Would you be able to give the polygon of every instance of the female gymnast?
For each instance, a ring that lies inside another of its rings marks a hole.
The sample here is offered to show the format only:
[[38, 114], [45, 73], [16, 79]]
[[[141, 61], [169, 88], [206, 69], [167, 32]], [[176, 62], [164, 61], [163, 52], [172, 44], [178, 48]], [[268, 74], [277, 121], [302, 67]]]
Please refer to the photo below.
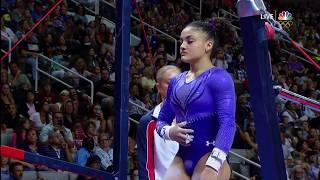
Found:
[[[164, 139], [177, 141], [180, 145], [179, 150], [173, 162], [167, 172], [165, 179], [198, 179], [202, 180], [229, 179], [230, 173], [230, 169], [226, 161], [227, 154], [231, 147], [236, 129], [235, 122], [235, 98], [234, 84], [232, 79], [228, 72], [221, 68], [213, 66], [210, 58], [214, 44], [214, 33], [210, 24], [206, 22], [196, 21], [187, 25], [181, 33], [181, 42], [180, 51], [182, 61], [190, 64], [190, 70], [180, 74], [170, 81], [165, 102], [159, 116], [156, 129], [159, 135]], [[178, 124], [170, 125], [175, 117]]]

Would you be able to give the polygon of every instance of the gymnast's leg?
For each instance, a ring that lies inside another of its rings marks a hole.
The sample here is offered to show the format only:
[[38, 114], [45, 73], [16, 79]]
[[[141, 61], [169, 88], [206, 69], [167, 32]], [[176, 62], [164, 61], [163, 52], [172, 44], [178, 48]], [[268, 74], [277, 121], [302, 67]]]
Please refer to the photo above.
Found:
[[182, 180], [190, 180], [190, 178], [187, 174], [184, 167], [183, 160], [178, 156], [176, 156], [167, 171], [164, 179], [167, 180], [171, 180], [175, 179]]
[[[199, 180], [200, 178], [200, 176], [205, 167], [205, 164], [210, 154], [211, 153], [207, 153], [199, 160], [193, 172], [193, 174], [191, 180]], [[229, 180], [231, 175], [231, 170], [229, 165], [227, 161], [225, 161], [219, 171], [218, 178], [216, 179], [221, 180]]]

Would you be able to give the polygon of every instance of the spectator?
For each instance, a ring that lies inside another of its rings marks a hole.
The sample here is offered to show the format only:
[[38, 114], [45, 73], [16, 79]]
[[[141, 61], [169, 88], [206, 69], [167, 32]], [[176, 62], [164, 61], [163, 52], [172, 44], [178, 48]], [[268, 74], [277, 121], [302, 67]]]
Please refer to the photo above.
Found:
[[18, 162], [13, 162], [15, 163], [10, 164], [10, 169], [9, 167], [10, 174], [10, 178], [8, 179], [21, 180], [22, 180], [23, 176], [23, 173], [24, 169], [23, 164], [22, 164]]
[[143, 59], [147, 56], [147, 53], [146, 53], [144, 44], [140, 44], [138, 47], [138, 53], [137, 51], [138, 58]]
[[292, 158], [292, 154], [291, 154], [294, 150], [291, 146], [290, 142], [289, 141], [285, 136], [285, 134], [286, 133], [282, 132], [280, 134], [282, 145], [283, 152], [284, 158], [285, 161], [289, 159], [290, 158]]
[[51, 103], [55, 103], [57, 102], [57, 98], [56, 94], [52, 91], [52, 87], [50, 83], [51, 82], [48, 82], [44, 83], [43, 87], [40, 92], [39, 97], [39, 101], [41, 102], [46, 101], [51, 104]]
[[20, 106], [20, 110], [19, 110], [24, 117], [29, 118], [35, 113], [37, 112], [38, 106], [38, 102], [35, 102], [35, 97], [34, 93], [30, 90], [26, 92], [26, 100], [24, 104], [23, 102]]
[[93, 151], [95, 147], [94, 139], [91, 137], [87, 137], [83, 139], [82, 146], [77, 152], [75, 160], [75, 163], [79, 165], [84, 167], [86, 164], [88, 159], [93, 153]]
[[144, 69], [143, 73], [143, 77], [141, 79], [141, 85], [143, 89], [144, 89], [146, 93], [148, 93], [152, 92], [154, 87], [156, 83], [155, 78], [154, 80], [153, 74], [152, 67], [148, 67]]
[[110, 77], [109, 77], [111, 81], [115, 81], [114, 80], [112, 76], [114, 71], [114, 67], [113, 66], [115, 65], [113, 65], [115, 61], [113, 56], [111, 50], [106, 47], [103, 44], [100, 49], [100, 54], [98, 56], [98, 60], [100, 64], [101, 67], [107, 68], [110, 74]]
[[244, 95], [240, 95], [237, 100], [238, 102], [236, 110], [236, 114], [237, 118], [236, 119], [238, 124], [242, 130], [246, 130], [248, 125], [248, 121], [251, 110], [248, 104], [248, 101], [246, 96]]
[[1, 162], [1, 175], [4, 174], [9, 174], [9, 158], [4, 156], [0, 156]]
[[224, 50], [222, 48], [218, 48], [220, 49], [217, 49], [216, 57], [213, 60], [213, 64], [218, 67], [221, 67], [225, 69], [228, 69], [228, 63], [225, 58]]
[[8, 71], [4, 69], [0, 69], [1, 73], [0, 80], [0, 88], [1, 88], [3, 84], [7, 84], [8, 82]]
[[310, 147], [314, 147], [315, 142], [318, 140], [319, 140], [320, 134], [319, 135], [319, 130], [317, 130], [313, 128], [310, 129], [309, 137], [307, 138], [307, 142]]
[[275, 105], [275, 109], [279, 123], [281, 119], [281, 114], [283, 110], [282, 107], [281, 103], [278, 102], [278, 104], [276, 101]]
[[61, 106], [61, 104], [60, 103], [56, 103], [54, 104], [50, 104], [50, 110], [51, 112], [49, 113], [53, 114], [57, 112], [60, 112]]
[[[14, 33], [11, 28], [8, 27], [8, 25], [10, 21], [10, 15], [6, 13], [1, 12], [1, 48], [3, 48], [8, 49], [8, 45], [9, 41], [8, 38], [10, 39], [12, 44], [15, 44], [18, 40], [17, 36]], [[2, 43], [6, 42], [5, 43], [5, 44]]]
[[[71, 69], [71, 71], [75, 72], [85, 77], [91, 77], [93, 74], [90, 72], [86, 70], [86, 64], [83, 58], [78, 58], [76, 61], [75, 65]], [[68, 73], [68, 77], [71, 77], [73, 80], [74, 85], [77, 87], [79, 87], [80, 80], [79, 76], [76, 75], [72, 73]]]
[[258, 146], [256, 142], [256, 134], [255, 134], [256, 132], [254, 124], [254, 122], [250, 122], [249, 125], [249, 126], [248, 130], [244, 132], [245, 139], [246, 143], [248, 143], [251, 147], [254, 152], [257, 152], [258, 148]]
[[303, 121], [302, 124], [302, 131], [301, 135], [302, 133], [302, 138], [303, 140], [307, 140], [310, 130], [310, 126], [308, 121]]
[[[26, 169], [30, 169], [33, 170], [34, 168], [34, 166], [32, 164], [21, 161], [14, 159], [10, 159], [6, 157], [2, 156], [0, 156], [1, 160], [1, 179], [6, 179], [13, 180], [18, 179], [13, 176], [19, 175], [18, 174], [17, 170], [21, 168], [17, 168], [12, 169], [13, 165], [15, 167], [18, 163], [20, 167], [21, 165], [22, 167], [22, 168], [26, 167]], [[22, 169], [22, 174], [23, 172], [23, 170]]]
[[6, 126], [6, 128], [16, 129], [16, 127], [19, 122], [21, 118], [18, 113], [15, 104], [8, 104], [6, 110], [7, 108], [8, 113], [4, 116], [1, 117], [1, 122], [5, 124]]
[[[15, 104], [15, 100], [14, 99], [12, 93], [11, 93], [9, 84], [2, 84], [1, 86], [0, 103], [0, 109], [4, 110], [5, 108], [6, 110], [6, 106], [10, 104]], [[2, 116], [3, 118], [3, 114], [1, 114]], [[3, 113], [5, 112], [0, 112]]]
[[286, 110], [282, 113], [282, 116], [285, 116], [289, 118], [288, 120], [289, 124], [291, 121], [292, 123], [298, 120], [299, 118], [298, 114], [294, 111], [294, 106], [292, 102], [288, 101], [285, 105]]
[[[62, 46], [61, 48], [60, 46], [58, 50], [56, 46], [55, 48], [49, 47], [47, 51], [49, 57], [52, 58], [53, 61], [61, 65], [68, 67], [69, 63], [65, 59], [64, 53], [63, 55], [65, 49], [61, 50]], [[51, 74], [56, 77], [61, 79], [65, 78], [65, 73], [64, 69], [60, 66], [55, 64], [53, 64], [51, 68]]]
[[112, 138], [111, 138], [110, 134], [106, 133], [101, 133], [103, 134], [99, 134], [98, 138], [99, 146], [96, 147], [94, 151], [96, 155], [97, 155], [100, 157], [101, 161], [101, 165], [103, 169], [109, 172], [113, 172], [113, 148], [110, 147], [112, 142]]
[[39, 107], [39, 112], [40, 120], [43, 126], [44, 126], [50, 123], [52, 119], [52, 118], [49, 114], [49, 109], [50, 111], [49, 107], [50, 109], [49, 103], [48, 101], [44, 101], [39, 105], [40, 109]]
[[301, 165], [296, 165], [293, 169], [291, 174], [291, 178], [290, 179], [294, 180], [298, 180], [305, 179], [306, 178], [306, 174], [304, 170]]
[[9, 66], [10, 68], [9, 81], [13, 87], [17, 88], [18, 87], [22, 84], [24, 83], [29, 84], [27, 85], [31, 87], [31, 84], [27, 76], [21, 72], [21, 71], [18, 67], [17, 63], [15, 62], [11, 62]]
[[[105, 47], [109, 49], [109, 50], [113, 55], [115, 52], [115, 40], [113, 34], [110, 32], [108, 32], [107, 41], [105, 45]], [[113, 57], [112, 54], [111, 57]]]
[[290, 71], [291, 69], [294, 73], [298, 73], [295, 75], [303, 75], [301, 74], [306, 73], [307, 69], [305, 69], [304, 65], [300, 62], [298, 62], [296, 57], [292, 56], [290, 56], [289, 59], [289, 65]]
[[[100, 170], [101, 168], [101, 159], [96, 155], [92, 155], [94, 156], [90, 156], [87, 161], [86, 166], [87, 167]], [[94, 177], [90, 177], [81, 175], [79, 175], [77, 179], [78, 180], [95, 180], [95, 178]]]
[[88, 22], [88, 20], [85, 14], [85, 9], [83, 5], [82, 4], [78, 4], [76, 7], [76, 14], [74, 16], [74, 21], [77, 22], [75, 21], [80, 21], [85, 24], [89, 23]]
[[48, 139], [49, 133], [55, 129], [58, 129], [61, 133], [64, 139], [68, 144], [72, 144], [73, 140], [73, 136], [70, 130], [71, 129], [66, 128], [63, 124], [63, 114], [60, 112], [55, 112], [53, 115], [53, 117], [52, 122], [51, 122], [42, 128], [41, 132], [39, 137], [40, 141], [44, 143], [48, 141]]
[[141, 83], [141, 78], [139, 74], [137, 73], [133, 73], [135, 74], [132, 74], [130, 83], [133, 84], [137, 85], [138, 87], [138, 91], [139, 93], [138, 92], [139, 95], [137, 96], [142, 97], [143, 95], [143, 89]]
[[69, 99], [70, 101], [70, 93], [69, 91], [65, 89], [66, 90], [62, 90], [59, 95], [59, 102], [56, 104], [59, 104], [59, 110], [61, 110], [62, 105], [65, 104]]
[[56, 43], [55, 50], [55, 56], [54, 58], [56, 62], [58, 62], [63, 65], [67, 67], [69, 66], [68, 57], [71, 52], [71, 48], [67, 43], [64, 36], [62, 34], [58, 39]]
[[64, 28], [66, 28], [65, 23], [66, 20], [63, 15], [62, 17], [60, 13], [61, 9], [60, 11], [60, 6], [58, 6], [51, 14], [51, 26], [52, 26], [56, 36], [60, 36], [64, 33], [66, 29]]
[[41, 1], [35, 1], [34, 8], [34, 9], [31, 13], [33, 21], [36, 22], [43, 16], [44, 8], [43, 10], [43, 5]]
[[33, 90], [30, 88], [32, 88], [30, 84], [24, 83], [22, 83], [19, 87], [15, 88], [14, 88], [12, 93], [15, 101], [17, 105], [17, 108], [20, 109], [20, 105], [25, 102], [27, 98], [26, 99], [27, 92]]
[[47, 156], [52, 158], [61, 160], [66, 161], [73, 162], [72, 156], [68, 148], [67, 149], [67, 145], [64, 141], [64, 138], [62, 134], [59, 130], [60, 129], [55, 129], [51, 131], [50, 130], [48, 137], [48, 145], [44, 145], [39, 151], [41, 155]]
[[13, 19], [15, 23], [19, 23], [23, 18], [23, 13], [26, 9], [27, 5], [26, 7], [25, 1], [17, 1], [17, 5], [13, 10], [11, 14]]
[[100, 170], [101, 168], [101, 158], [100, 160], [99, 156], [95, 155], [93, 155], [89, 157], [87, 161], [86, 166], [91, 168]]
[[320, 155], [319, 152], [314, 151], [310, 151], [309, 155], [308, 155], [310, 158], [310, 162], [307, 162], [310, 164], [310, 168], [308, 169], [307, 173], [310, 179], [316, 179], [318, 174], [319, 174], [320, 170], [320, 157], [319, 159]]
[[75, 145], [77, 150], [79, 150], [82, 146], [82, 142], [84, 138], [86, 135], [80, 120], [77, 120], [73, 122], [73, 126], [72, 129]]
[[320, 152], [320, 139], [318, 139], [315, 143], [315, 145], [314, 150]]
[[[29, 8], [27, 9], [23, 12], [23, 20], [26, 20], [30, 28], [31, 27], [34, 25], [34, 21], [33, 21], [31, 13]], [[27, 32], [26, 30], [25, 33]]]
[[87, 108], [91, 99], [88, 95], [82, 92], [78, 92], [75, 88], [70, 88], [69, 91], [70, 95], [73, 105], [73, 112], [74, 114], [83, 115], [87, 113]]
[[14, 135], [12, 139], [13, 143], [12, 143], [13, 145], [11, 146], [16, 147], [16, 145], [21, 143], [22, 142], [26, 140], [27, 136], [27, 132], [31, 127], [32, 129], [32, 125], [30, 120], [25, 118], [20, 118], [18, 122], [17, 121], [17, 126], [15, 127], [15, 131], [16, 130]]
[[[35, 53], [41, 53], [42, 51], [42, 49], [39, 43], [40, 43], [36, 33], [34, 33], [29, 36], [28, 35], [24, 41], [22, 41], [20, 50], [22, 60], [24, 60], [28, 66], [27, 65], [28, 70], [27, 73], [28, 75], [30, 71], [32, 74], [32, 75], [33, 80], [37, 80], [35, 79], [40, 77], [35, 75], [38, 73], [36, 69], [36, 64], [37, 58]], [[27, 20], [24, 20], [25, 25], [24, 26], [26, 26], [21, 34], [21, 36], [23, 36], [28, 32], [31, 27], [31, 26], [26, 25], [27, 24]], [[39, 61], [40, 66], [42, 62], [43, 61]], [[29, 70], [30, 68], [31, 70], [31, 71]]]
[[103, 68], [101, 72], [101, 80], [98, 81], [95, 85], [95, 96], [98, 100], [98, 102], [101, 102], [103, 108], [112, 109], [114, 102], [115, 87], [114, 82], [111, 82], [109, 78], [109, 71], [105, 68]]
[[147, 109], [152, 109], [154, 106], [154, 104], [151, 97], [150, 93], [146, 94], [143, 98], [143, 102], [145, 105]]
[[[50, 50], [48, 49], [52, 50], [49, 52], [53, 52], [54, 50], [54, 44], [55, 46], [53, 35], [52, 33], [48, 33], [43, 36], [45, 36], [43, 40], [42, 39], [43, 43], [42, 41], [42, 46], [44, 50], [44, 52], [48, 52]], [[51, 48], [53, 49], [49, 49]]]
[[31, 128], [26, 131], [26, 139], [18, 144], [18, 148], [23, 150], [27, 152], [31, 152], [37, 154], [39, 154], [39, 146], [38, 139], [37, 130], [33, 128]]
[[104, 23], [100, 23], [98, 27], [99, 27], [98, 31], [95, 34], [95, 41], [96, 41], [98, 46], [102, 46], [103, 44], [107, 43], [108, 37], [110, 32], [107, 31], [110, 31]]
[[289, 88], [290, 88], [286, 82], [287, 82], [286, 79], [286, 77], [284, 76], [279, 75], [278, 78], [278, 84], [283, 88], [287, 90], [289, 90]]
[[96, 129], [96, 124], [94, 122], [90, 121], [86, 122], [84, 125], [84, 129], [86, 137], [89, 137], [94, 139], [95, 145], [99, 144], [96, 142], [98, 142], [97, 137], [98, 135]]
[[105, 132], [106, 128], [106, 121], [104, 117], [103, 113], [101, 109], [101, 106], [98, 104], [94, 104], [91, 108], [88, 121], [91, 121], [95, 123], [96, 129], [96, 133], [101, 133]]
[[[316, 119], [319, 118], [319, 114], [313, 110], [307, 107], [304, 107], [303, 110], [303, 112], [302, 112], [304, 116], [308, 118], [310, 121], [311, 119], [311, 121]], [[315, 100], [317, 99], [314, 98], [310, 98]]]
[[71, 100], [67, 100], [62, 106], [61, 108], [64, 118], [64, 126], [70, 129], [71, 129], [73, 122], [73, 121], [75, 117], [73, 110], [74, 110], [72, 101]]
[[88, 69], [90, 72], [94, 72], [96, 67], [99, 67], [99, 64], [97, 55], [94, 47], [90, 47], [88, 51], [88, 57], [86, 58], [88, 63], [87, 62], [88, 68]]
[[99, 66], [97, 66], [91, 71], [89, 72], [93, 72], [93, 75], [91, 79], [93, 82], [93, 83], [97, 83], [101, 78], [101, 70]]
[[301, 139], [299, 143], [298, 141], [297, 147], [298, 148], [296, 148], [298, 152], [300, 157], [303, 158], [305, 157], [307, 152], [312, 150], [311, 149], [310, 147], [309, 147], [307, 142], [302, 140]]
[[137, 152], [137, 146], [136, 142], [133, 138], [129, 137], [128, 140], [128, 153], [129, 159], [128, 158], [129, 164], [128, 166], [129, 172], [132, 176], [134, 173], [134, 172], [138, 170]]
[[65, 24], [68, 19], [69, 19], [68, 14], [68, 7], [67, 3], [63, 3], [60, 7], [60, 17], [64, 20]]
[[237, 69], [236, 75], [236, 79], [243, 83], [243, 82], [247, 80], [247, 76], [245, 68], [245, 64], [244, 61], [240, 63], [239, 68], [240, 69]]
[[[129, 93], [129, 101], [131, 101], [136, 104], [137, 104], [142, 107], [145, 108], [145, 104], [139, 99], [139, 94], [138, 86], [135, 84], [130, 84]], [[135, 119], [140, 119], [141, 117], [144, 113], [144, 111], [140, 108], [135, 105], [132, 105], [130, 102], [129, 107], [129, 116], [134, 118]]]

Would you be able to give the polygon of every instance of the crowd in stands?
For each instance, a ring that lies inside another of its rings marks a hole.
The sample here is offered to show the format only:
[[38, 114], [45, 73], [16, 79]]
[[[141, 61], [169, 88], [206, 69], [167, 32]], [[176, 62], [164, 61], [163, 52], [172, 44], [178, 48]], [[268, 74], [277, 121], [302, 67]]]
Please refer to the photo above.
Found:
[[[1, 136], [11, 133], [9, 145], [31, 152], [93, 168], [104, 170], [109, 172], [113, 172], [113, 134], [115, 83], [115, 43], [114, 30], [104, 24], [101, 17], [97, 15], [91, 22], [86, 15], [85, 5], [76, 5], [69, 1], [64, 1], [37, 29], [12, 52], [12, 60], [9, 65], [7, 60], [1, 64], [0, 101]], [[226, 69], [234, 78], [237, 95], [237, 112], [236, 116], [237, 130], [233, 146], [235, 150], [247, 158], [259, 163], [258, 147], [256, 140], [253, 111], [251, 111], [250, 96], [244, 56], [242, 52], [240, 32], [226, 23], [231, 17], [217, 18], [217, 10], [222, 7], [235, 15], [232, 1], [207, 0], [202, 18], [209, 20], [216, 32], [215, 49], [212, 60], [215, 65]], [[320, 162], [320, 134], [319, 129], [320, 113], [309, 108], [277, 97], [275, 107], [277, 113], [284, 156], [288, 177], [295, 179], [307, 178], [315, 179], [319, 176]], [[155, 72], [164, 65], [173, 64], [184, 70], [189, 69], [178, 57], [173, 61], [167, 57], [168, 46], [160, 41], [159, 34], [146, 27], [147, 35], [153, 38], [146, 38], [139, 22], [133, 22], [132, 28], [138, 30], [142, 39], [138, 46], [130, 48], [130, 74], [129, 101], [151, 110], [160, 100], [155, 87]], [[315, 100], [320, 101], [320, 75], [311, 65], [283, 52], [281, 48], [296, 52], [291, 46], [280, 41], [270, 42], [273, 81], [275, 85], [280, 85], [284, 88]], [[138, 0], [133, 3], [133, 14], [142, 17], [144, 21], [179, 39], [180, 32], [187, 23], [200, 18], [195, 10], [182, 1], [158, 0]], [[9, 1], [3, 0], [1, 7], [1, 33], [9, 37], [13, 43], [17, 42], [44, 14], [55, 1], [47, 0], [23, 0]], [[304, 8], [292, 6], [295, 20], [290, 33], [300, 44], [316, 53], [320, 53], [320, 27], [317, 21], [320, 17], [319, 11], [312, 11], [308, 6]], [[135, 140], [136, 124], [129, 122], [129, 174], [136, 175], [137, 171], [136, 146]], [[8, 173], [10, 165], [15, 168], [22, 164], [25, 169], [33, 170], [54, 171], [48, 167], [1, 157], [1, 173]], [[67, 71], [55, 64], [39, 58], [39, 67], [53, 76], [71, 85], [67, 87], [56, 81], [50, 79], [36, 71], [36, 53], [41, 53], [59, 64], [67, 67], [72, 71]], [[232, 165], [233, 169], [255, 179], [261, 179], [260, 169], [246, 163]], [[129, 104], [129, 116], [137, 121], [146, 112], [137, 106]], [[94, 82], [94, 96], [91, 105], [90, 84], [71, 72], [75, 72]], [[8, 49], [8, 40], [1, 35], [1, 49]], [[39, 90], [35, 91], [35, 80], [39, 81]], [[68, 11], [75, 12], [71, 16]], [[233, 25], [238, 24], [232, 20]]]

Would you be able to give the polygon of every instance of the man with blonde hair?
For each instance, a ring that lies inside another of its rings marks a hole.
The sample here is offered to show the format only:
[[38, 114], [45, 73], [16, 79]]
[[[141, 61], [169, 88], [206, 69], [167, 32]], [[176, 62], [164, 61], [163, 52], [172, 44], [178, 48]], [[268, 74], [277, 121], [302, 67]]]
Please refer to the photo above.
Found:
[[171, 79], [180, 73], [180, 69], [175, 66], [171, 65], [166, 65], [161, 68], [157, 71], [156, 78], [156, 87], [161, 97], [162, 102], [149, 112], [140, 119], [140, 123], [138, 126], [137, 138], [138, 154], [138, 160], [139, 180], [161, 180], [164, 176], [167, 169], [170, 165], [174, 158], [178, 150], [179, 146], [176, 142], [172, 141], [164, 141], [155, 131], [156, 121], [162, 106], [162, 103], [165, 99], [169, 83]]

